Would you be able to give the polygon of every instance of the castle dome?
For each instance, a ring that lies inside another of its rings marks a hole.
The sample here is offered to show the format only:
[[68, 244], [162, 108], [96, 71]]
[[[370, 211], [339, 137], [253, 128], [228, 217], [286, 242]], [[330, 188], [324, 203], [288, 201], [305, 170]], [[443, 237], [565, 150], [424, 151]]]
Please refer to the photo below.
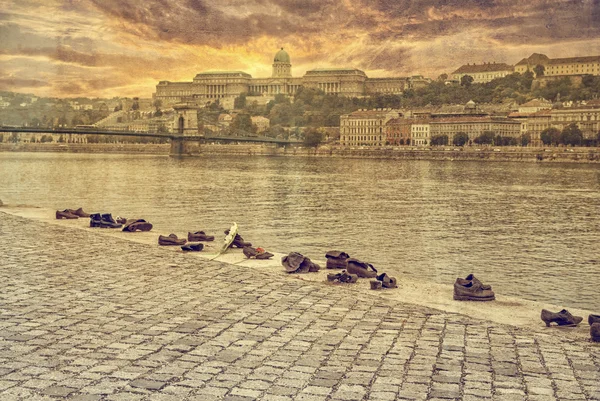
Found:
[[277, 63], [277, 62], [290, 64], [290, 58], [287, 52], [282, 48], [276, 54], [274, 58], [274, 62]]

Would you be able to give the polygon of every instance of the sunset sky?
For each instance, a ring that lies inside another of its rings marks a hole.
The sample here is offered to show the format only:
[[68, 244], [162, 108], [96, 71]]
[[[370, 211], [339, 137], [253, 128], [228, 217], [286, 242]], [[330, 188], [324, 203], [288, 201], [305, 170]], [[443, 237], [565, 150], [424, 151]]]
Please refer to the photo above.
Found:
[[197, 73], [208, 70], [242, 70], [256, 77], [270, 77], [273, 56], [282, 46], [291, 56], [293, 76], [302, 76], [306, 70], [321, 67], [352, 67], [362, 69], [371, 77], [422, 75], [435, 78], [442, 73], [450, 73], [463, 64], [497, 61], [513, 64], [535, 52], [547, 54], [550, 58], [600, 54], [600, 0], [553, 1], [545, 0], [212, 0], [0, 0], [0, 90], [33, 93], [40, 96], [74, 97], [151, 96], [159, 80], [191, 81]]

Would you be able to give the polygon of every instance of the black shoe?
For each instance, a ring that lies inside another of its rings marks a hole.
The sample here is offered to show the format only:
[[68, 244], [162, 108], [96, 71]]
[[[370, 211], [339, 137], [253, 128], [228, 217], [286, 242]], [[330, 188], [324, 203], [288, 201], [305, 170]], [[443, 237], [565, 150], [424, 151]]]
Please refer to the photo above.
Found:
[[182, 250], [185, 251], [193, 251], [198, 252], [202, 250], [204, 246], [202, 243], [198, 243], [196, 244], [190, 244], [182, 246], [181, 247]]

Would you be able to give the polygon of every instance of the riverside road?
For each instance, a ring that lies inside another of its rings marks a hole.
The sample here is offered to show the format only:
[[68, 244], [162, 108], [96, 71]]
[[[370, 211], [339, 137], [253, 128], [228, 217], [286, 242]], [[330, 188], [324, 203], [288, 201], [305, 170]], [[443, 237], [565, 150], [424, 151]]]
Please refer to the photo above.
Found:
[[296, 277], [191, 257], [181, 252], [7, 214], [0, 211], [0, 400], [221, 400], [298, 400], [315, 401], [338, 400], [600, 400], [600, 344], [570, 338], [559, 329], [528, 330], [388, 300], [384, 297], [353, 292], [343, 286], [304, 281]]

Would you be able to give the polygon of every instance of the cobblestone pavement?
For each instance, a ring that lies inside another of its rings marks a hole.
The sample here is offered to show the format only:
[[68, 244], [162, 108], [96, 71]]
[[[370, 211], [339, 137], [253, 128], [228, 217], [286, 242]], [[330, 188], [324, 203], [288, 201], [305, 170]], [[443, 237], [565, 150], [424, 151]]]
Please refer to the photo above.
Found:
[[600, 400], [600, 346], [586, 341], [574, 341], [542, 331], [533, 332], [430, 309], [395, 303], [378, 296], [361, 295], [340, 286], [306, 282], [289, 276], [210, 261], [155, 246], [140, 244], [85, 231], [38, 222], [0, 213], [0, 400], [203, 400], [405, 400]]

